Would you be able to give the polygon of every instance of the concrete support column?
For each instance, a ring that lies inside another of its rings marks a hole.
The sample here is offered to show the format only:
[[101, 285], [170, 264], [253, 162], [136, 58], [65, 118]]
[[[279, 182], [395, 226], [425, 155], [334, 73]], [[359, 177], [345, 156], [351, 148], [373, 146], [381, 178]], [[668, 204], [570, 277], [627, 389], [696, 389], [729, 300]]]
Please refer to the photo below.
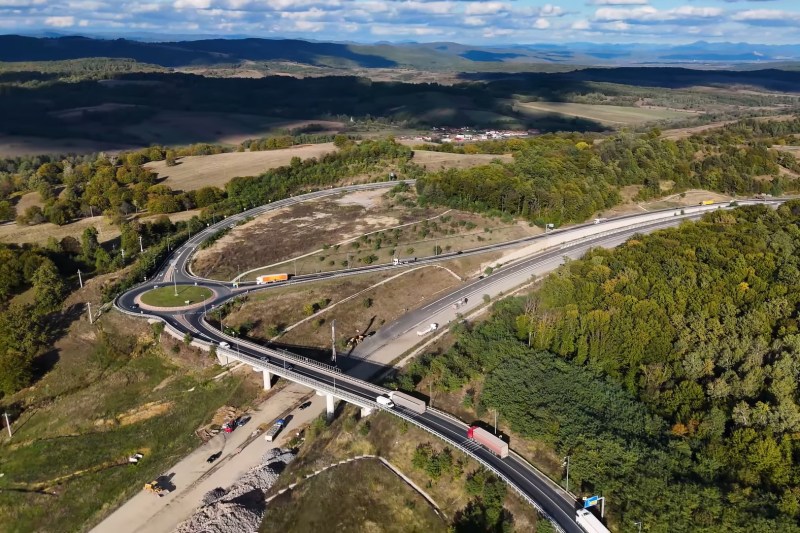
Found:
[[373, 408], [369, 407], [362, 407], [360, 413], [360, 417], [363, 418], [367, 417], [373, 413]]
[[334, 406], [335, 399], [333, 395], [327, 393], [326, 398], [326, 406], [327, 418], [330, 422], [334, 415], [335, 404]]
[[230, 362], [230, 361], [226, 354], [223, 350], [218, 349], [216, 353], [217, 355], [217, 359], [220, 365], [223, 366], [227, 366]]
[[271, 390], [272, 373], [266, 370], [263, 371], [264, 386], [264, 390]]

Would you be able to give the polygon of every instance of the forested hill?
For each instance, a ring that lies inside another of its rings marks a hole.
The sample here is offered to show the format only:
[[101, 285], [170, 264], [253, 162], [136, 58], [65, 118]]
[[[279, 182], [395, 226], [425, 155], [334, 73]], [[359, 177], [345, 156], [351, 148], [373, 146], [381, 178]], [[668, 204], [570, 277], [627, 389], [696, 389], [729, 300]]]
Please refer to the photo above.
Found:
[[479, 419], [496, 408], [502, 424], [512, 429], [511, 444], [518, 449], [552, 450], [552, 457], [571, 456], [570, 484], [577, 495], [604, 494], [612, 531], [631, 531], [631, 524], [641, 521], [649, 532], [735, 533], [800, 532], [800, 274], [800, 201], [794, 200], [777, 209], [755, 206], [711, 213], [700, 222], [633, 238], [614, 250], [597, 249], [548, 277], [529, 298], [508, 298], [494, 305], [492, 319], [475, 326], [457, 325], [455, 346], [443, 354], [428, 355], [408, 366], [396, 385], [411, 391], [423, 376], [475, 409]]

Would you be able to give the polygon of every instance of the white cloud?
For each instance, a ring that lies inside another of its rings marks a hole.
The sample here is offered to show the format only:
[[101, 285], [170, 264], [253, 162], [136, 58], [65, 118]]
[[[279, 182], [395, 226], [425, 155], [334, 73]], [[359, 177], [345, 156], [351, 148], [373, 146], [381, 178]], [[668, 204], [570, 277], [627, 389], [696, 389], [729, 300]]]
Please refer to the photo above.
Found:
[[631, 8], [600, 8], [595, 11], [595, 19], [601, 21], [626, 21], [634, 23], [639, 23], [673, 21], [688, 19], [708, 19], [720, 17], [725, 11], [719, 8], [705, 7], [683, 6], [667, 10], [659, 10], [654, 7], [646, 6]]
[[298, 31], [311, 32], [317, 32], [321, 31], [325, 28], [325, 24], [321, 22], [316, 22], [305, 20], [295, 20], [294, 23], [294, 29]]
[[648, 4], [648, 0], [594, 0], [590, 3], [593, 5], [644, 5]]
[[534, 26], [535, 28], [540, 30], [549, 28], [551, 24], [550, 23], [547, 19], [543, 18], [539, 18], [535, 21]]
[[157, 12], [161, 10], [164, 5], [159, 3], [139, 3], [135, 2], [133, 3], [125, 5], [125, 10], [132, 13], [148, 13]]
[[487, 24], [485, 19], [479, 17], [473, 16], [469, 16], [464, 18], [464, 24], [468, 26], [478, 27], [479, 26], [484, 26]]
[[37, 5], [41, 5], [45, 4], [48, 0], [0, 0], [0, 8], [13, 7], [32, 7]]
[[173, 4], [175, 8], [179, 10], [187, 8], [202, 9], [207, 9], [211, 7], [211, 0], [176, 0]]
[[571, 25], [571, 29], [583, 31], [584, 30], [588, 30], [592, 27], [591, 26], [589, 21], [585, 19], [579, 19], [581, 20], [574, 21]]
[[89, 26], [89, 21], [84, 19], [79, 21], [79, 26], [81, 27], [85, 27]]
[[738, 12], [732, 15], [732, 20], [745, 22], [752, 21], [758, 22], [775, 21], [800, 20], [800, 13], [793, 13], [780, 10], [764, 9], [756, 9], [752, 10], [746, 10]]
[[508, 10], [508, 6], [506, 4], [499, 2], [475, 2], [467, 5], [465, 12], [466, 15], [491, 15]]
[[45, 25], [52, 27], [61, 28], [69, 27], [74, 26], [75, 20], [73, 16], [54, 16], [45, 18]]

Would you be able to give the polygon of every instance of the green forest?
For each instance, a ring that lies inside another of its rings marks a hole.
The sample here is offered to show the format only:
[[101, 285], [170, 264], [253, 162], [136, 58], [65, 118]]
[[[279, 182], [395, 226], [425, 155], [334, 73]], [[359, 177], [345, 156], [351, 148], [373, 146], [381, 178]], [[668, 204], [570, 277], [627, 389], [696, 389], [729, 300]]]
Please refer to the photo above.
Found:
[[797, 385], [800, 369], [800, 201], [794, 200], [776, 209], [754, 206], [710, 213], [699, 222], [632, 238], [616, 250], [592, 250], [582, 260], [568, 262], [527, 298], [510, 298], [494, 304], [492, 319], [473, 328], [456, 326], [457, 344], [444, 354], [421, 357], [398, 378], [397, 385], [410, 391], [425, 374], [433, 376], [439, 388], [446, 391], [481, 391], [474, 400], [480, 413], [495, 408], [519, 437], [540, 440], [561, 454], [572, 456], [570, 478], [578, 494], [601, 493], [608, 498], [613, 525], [642, 521], [647, 531], [728, 531], [741, 532], [800, 531], [800, 442], [800, 396]]
[[[800, 174], [800, 162], [790, 154], [776, 150], [772, 145], [800, 145], [800, 118], [783, 121], [746, 120], [715, 130], [677, 141], [662, 138], [658, 129], [643, 135], [623, 133], [603, 138], [578, 134], [551, 134], [532, 138], [482, 142], [460, 147], [449, 145], [424, 145], [425, 149], [496, 154], [512, 152], [515, 160], [510, 163], [497, 162], [468, 169], [450, 169], [427, 174], [418, 181], [417, 188], [423, 202], [482, 212], [501, 213], [527, 218], [539, 225], [581, 221], [620, 202], [619, 188], [628, 185], [641, 185], [638, 199], [647, 199], [692, 188], [700, 188], [740, 195], [766, 194], [779, 195], [800, 190], [800, 180], [786, 177], [780, 168]], [[669, 190], [661, 190], [664, 182], [671, 183]]]

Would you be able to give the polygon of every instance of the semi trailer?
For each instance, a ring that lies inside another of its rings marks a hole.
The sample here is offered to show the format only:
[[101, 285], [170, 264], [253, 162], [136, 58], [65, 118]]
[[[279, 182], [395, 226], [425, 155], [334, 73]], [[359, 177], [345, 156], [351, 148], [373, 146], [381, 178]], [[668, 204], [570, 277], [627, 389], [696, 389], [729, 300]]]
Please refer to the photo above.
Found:
[[471, 426], [467, 431], [467, 437], [482, 445], [501, 458], [506, 458], [509, 453], [509, 448], [507, 443], [498, 437], [487, 431], [477, 426]]
[[389, 398], [393, 401], [394, 404], [419, 414], [425, 414], [427, 407], [425, 401], [403, 393], [395, 391], [388, 393]]

